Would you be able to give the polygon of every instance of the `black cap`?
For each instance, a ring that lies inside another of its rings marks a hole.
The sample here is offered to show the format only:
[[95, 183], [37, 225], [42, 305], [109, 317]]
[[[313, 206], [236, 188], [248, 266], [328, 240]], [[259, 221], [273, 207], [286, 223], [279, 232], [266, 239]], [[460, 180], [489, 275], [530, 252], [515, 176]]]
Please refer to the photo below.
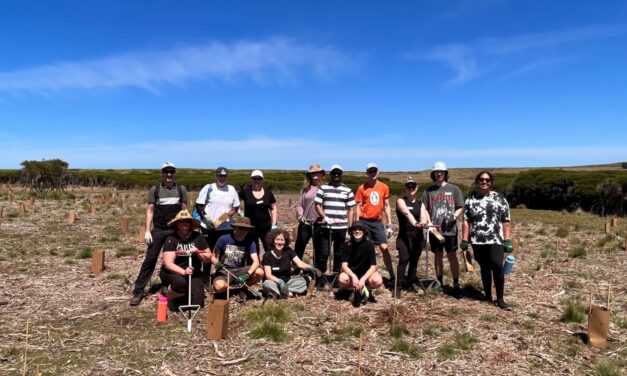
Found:
[[216, 176], [228, 176], [228, 172], [227, 168], [223, 167], [218, 167], [216, 170]]

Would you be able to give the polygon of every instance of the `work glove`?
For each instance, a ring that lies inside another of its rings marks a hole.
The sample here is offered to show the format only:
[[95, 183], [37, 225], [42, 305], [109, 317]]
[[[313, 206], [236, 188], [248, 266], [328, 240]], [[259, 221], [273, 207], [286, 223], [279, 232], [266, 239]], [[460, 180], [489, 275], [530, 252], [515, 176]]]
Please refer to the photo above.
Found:
[[215, 265], [215, 270], [216, 272], [224, 268], [224, 265], [220, 262], [218, 261]]
[[506, 240], [503, 242], [504, 252], [507, 253], [511, 253], [513, 249], [513, 246], [511, 240]]
[[351, 236], [349, 231], [347, 231], [345, 237], [345, 241], [349, 241], [351, 240]]
[[329, 225], [335, 224], [334, 223], [335, 221], [327, 216], [325, 216], [323, 220], [325, 220], [323, 221]]
[[214, 227], [212, 222], [213, 220], [211, 216], [207, 214], [205, 214], [205, 216], [203, 218], [204, 221], [207, 226], [208, 229], [212, 229]]
[[391, 238], [393, 234], [393, 230], [391, 225], [389, 224], [387, 224], [385, 230], [387, 240]]
[[153, 239], [152, 236], [151, 231], [146, 231], [144, 237], [145, 244], [149, 246], [153, 243]]
[[307, 271], [313, 274], [317, 278], [321, 278], [322, 276], [322, 271], [312, 265], [310, 265], [307, 269]]
[[237, 280], [238, 284], [244, 284], [250, 278], [250, 274], [246, 272], [241, 275], [237, 277]]
[[299, 222], [303, 224], [307, 224], [307, 221], [305, 217], [303, 216], [299, 216], [298, 219]]
[[273, 223], [271, 227], [272, 231], [273, 230], [278, 228], [278, 225], [275, 223]]
[[433, 224], [430, 222], [429, 221], [427, 225], [428, 227], [428, 231], [430, 232], [434, 232], [436, 230], [434, 226], [433, 228]]
[[463, 251], [467, 251], [469, 247], [469, 242], [466, 240], [462, 240], [460, 246], [460, 247]]

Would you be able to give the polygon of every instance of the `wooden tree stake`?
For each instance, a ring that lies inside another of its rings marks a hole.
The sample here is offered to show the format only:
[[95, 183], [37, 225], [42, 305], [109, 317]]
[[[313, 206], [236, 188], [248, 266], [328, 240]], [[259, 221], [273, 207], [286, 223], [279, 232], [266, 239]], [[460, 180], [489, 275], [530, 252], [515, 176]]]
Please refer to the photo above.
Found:
[[24, 359], [22, 375], [25, 376], [27, 373], [27, 363], [28, 343], [29, 325], [29, 321], [27, 318], [26, 329], [25, 341], [24, 352]]
[[95, 215], [96, 213], [97, 207], [95, 203], [92, 203], [90, 207], [90, 213], [91, 215]]
[[105, 268], [105, 252], [101, 250], [97, 249], [92, 253], [92, 257], [91, 272], [94, 273], [98, 273], [102, 272]]
[[122, 218], [124, 219], [120, 219], [120, 229], [123, 234], [127, 234], [129, 231], [129, 219], [127, 218]]
[[70, 225], [74, 224], [76, 217], [76, 212], [73, 210], [71, 210], [68, 215], [67, 221], [68, 225]]

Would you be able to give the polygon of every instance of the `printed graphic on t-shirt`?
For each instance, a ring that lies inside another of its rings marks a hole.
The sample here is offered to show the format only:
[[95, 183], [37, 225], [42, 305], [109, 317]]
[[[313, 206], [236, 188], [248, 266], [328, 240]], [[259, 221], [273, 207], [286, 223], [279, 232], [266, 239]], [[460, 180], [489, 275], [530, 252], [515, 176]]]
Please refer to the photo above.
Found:
[[230, 245], [226, 245], [224, 253], [225, 255], [223, 260], [223, 264], [229, 267], [240, 267], [245, 266], [245, 259], [244, 261], [245, 253], [245, 246]]
[[509, 215], [509, 207], [507, 202], [502, 196], [495, 192], [491, 192], [489, 195], [481, 197], [471, 197], [466, 200], [464, 213], [466, 218], [471, 225], [470, 232], [470, 239], [472, 244], [502, 244], [503, 240], [503, 235], [502, 222], [506, 222], [510, 220]]
[[379, 194], [378, 192], [373, 190], [373, 192], [372, 190], [369, 197], [369, 201], [375, 206], [379, 204], [380, 198]]

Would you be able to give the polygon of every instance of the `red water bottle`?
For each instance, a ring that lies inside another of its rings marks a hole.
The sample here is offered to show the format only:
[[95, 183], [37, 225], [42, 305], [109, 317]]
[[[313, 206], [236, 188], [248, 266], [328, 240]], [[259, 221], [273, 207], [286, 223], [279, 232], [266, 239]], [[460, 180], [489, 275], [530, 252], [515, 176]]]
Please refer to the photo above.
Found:
[[168, 300], [166, 296], [159, 294], [158, 296], [159, 298], [157, 310], [157, 323], [160, 324], [165, 323], [167, 319], [168, 304]]

